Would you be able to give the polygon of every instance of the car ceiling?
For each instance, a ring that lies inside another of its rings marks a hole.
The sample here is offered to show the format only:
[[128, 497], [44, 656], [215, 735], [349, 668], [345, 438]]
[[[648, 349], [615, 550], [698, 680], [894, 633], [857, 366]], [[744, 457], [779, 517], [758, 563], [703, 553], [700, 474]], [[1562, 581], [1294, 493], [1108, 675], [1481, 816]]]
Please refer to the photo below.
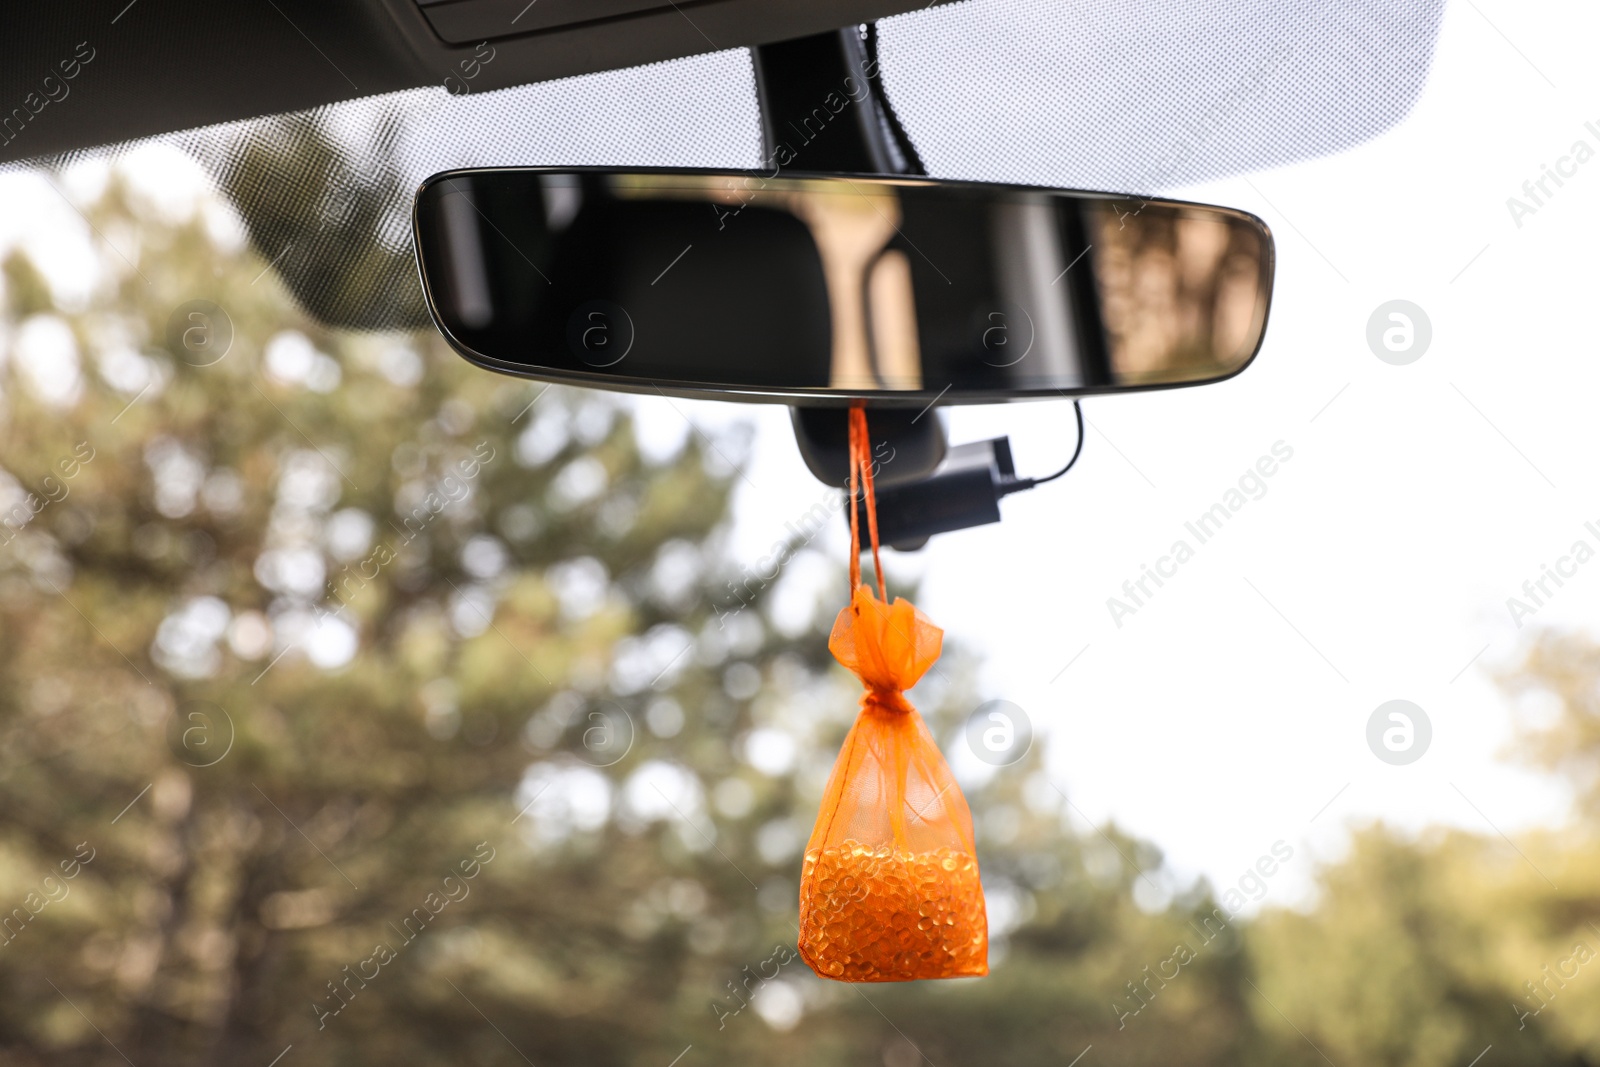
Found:
[[203, 0], [92, 0], [67, 4], [11, 4], [0, 7], [0, 121], [1, 163], [232, 120], [275, 114], [422, 86], [443, 86], [476, 58], [480, 44], [494, 48], [495, 61], [474, 73], [473, 89], [489, 90], [785, 39], [928, 6], [928, 0], [239, 0], [220, 4]]

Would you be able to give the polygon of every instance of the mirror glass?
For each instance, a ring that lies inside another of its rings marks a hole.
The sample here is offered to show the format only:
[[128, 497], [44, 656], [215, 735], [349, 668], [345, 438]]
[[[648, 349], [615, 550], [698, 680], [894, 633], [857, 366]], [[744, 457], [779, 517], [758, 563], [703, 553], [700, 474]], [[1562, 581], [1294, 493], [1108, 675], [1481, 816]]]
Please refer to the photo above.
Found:
[[1252, 359], [1264, 335], [1273, 273], [1273, 240], [1262, 221], [1242, 211], [1176, 202], [1020, 187], [925, 180], [673, 171], [555, 170], [528, 168], [452, 172], [431, 177], [418, 192], [413, 223], [424, 283], [434, 321], [465, 358], [494, 370], [609, 388], [803, 403], [806, 397], [929, 400], [952, 403], [1137, 390], [1217, 381], [1237, 373]]

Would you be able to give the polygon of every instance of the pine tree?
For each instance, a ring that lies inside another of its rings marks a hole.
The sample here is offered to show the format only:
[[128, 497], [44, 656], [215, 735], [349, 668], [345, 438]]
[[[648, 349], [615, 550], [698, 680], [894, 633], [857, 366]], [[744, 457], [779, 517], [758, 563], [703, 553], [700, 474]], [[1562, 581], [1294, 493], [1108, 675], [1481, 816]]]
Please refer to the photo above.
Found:
[[[108, 278], [85, 306], [63, 306], [21, 253], [5, 261], [7, 361], [0, 383], [0, 807], [0, 1047], [8, 1064], [269, 1064], [391, 1064], [667, 1064], [693, 1046], [684, 1063], [1065, 1062], [1093, 1042], [1114, 1062], [1228, 1063], [1247, 1028], [1234, 956], [1221, 955], [1132, 1027], [1108, 1007], [1210, 901], [1202, 887], [1153, 917], [1132, 906], [1132, 884], [1160, 867], [1159, 854], [1121, 833], [1077, 828], [1037, 749], [970, 791], [997, 931], [991, 979], [864, 990], [816, 980], [793, 955], [799, 852], [860, 689], [826, 654], [826, 630], [845, 594], [842, 568], [807, 627], [774, 625], [774, 579], [732, 568], [724, 544], [738, 449], [691, 431], [672, 455], [641, 452], [630, 408], [602, 394], [504, 379], [468, 367], [431, 332], [357, 333], [326, 328], [269, 271], [273, 247], [220, 234], [204, 212], [177, 223], [156, 216], [116, 174], [86, 209]], [[913, 696], [948, 747], [977, 699], [970, 660], [955, 647]], [[341, 281], [340, 307], [360, 302], [361, 278]]]

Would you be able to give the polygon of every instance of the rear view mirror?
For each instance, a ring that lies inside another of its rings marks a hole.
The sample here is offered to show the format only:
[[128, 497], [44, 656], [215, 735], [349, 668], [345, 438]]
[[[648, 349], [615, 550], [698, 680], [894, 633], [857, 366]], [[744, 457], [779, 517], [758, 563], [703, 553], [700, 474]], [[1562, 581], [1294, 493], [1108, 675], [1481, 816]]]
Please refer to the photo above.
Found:
[[955, 403], [1116, 392], [1208, 383], [1231, 377], [1250, 363], [1263, 338], [1273, 277], [1273, 240], [1262, 220], [1234, 209], [1036, 188], [898, 178], [782, 176], [695, 171], [514, 168], [444, 173], [427, 180], [417, 194], [413, 221], [429, 312], [448, 340], [467, 360], [499, 372], [605, 388], [802, 404], [824, 399]]

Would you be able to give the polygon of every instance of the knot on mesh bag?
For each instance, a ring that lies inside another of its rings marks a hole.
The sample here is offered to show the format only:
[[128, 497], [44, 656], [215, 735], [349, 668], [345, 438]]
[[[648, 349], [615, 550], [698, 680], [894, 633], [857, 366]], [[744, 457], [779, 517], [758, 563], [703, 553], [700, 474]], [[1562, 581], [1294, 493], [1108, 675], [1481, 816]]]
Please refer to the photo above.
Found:
[[[857, 983], [987, 975], [987, 925], [969, 808], [926, 723], [904, 695], [940, 657], [943, 632], [905, 599], [887, 600], [879, 554], [870, 450], [864, 409], [850, 412], [851, 602], [838, 614], [828, 645], [835, 658], [859, 677], [867, 691], [832, 773], [804, 856], [800, 890], [800, 954], [821, 977]], [[880, 595], [860, 582], [858, 498], [864, 507]]]

